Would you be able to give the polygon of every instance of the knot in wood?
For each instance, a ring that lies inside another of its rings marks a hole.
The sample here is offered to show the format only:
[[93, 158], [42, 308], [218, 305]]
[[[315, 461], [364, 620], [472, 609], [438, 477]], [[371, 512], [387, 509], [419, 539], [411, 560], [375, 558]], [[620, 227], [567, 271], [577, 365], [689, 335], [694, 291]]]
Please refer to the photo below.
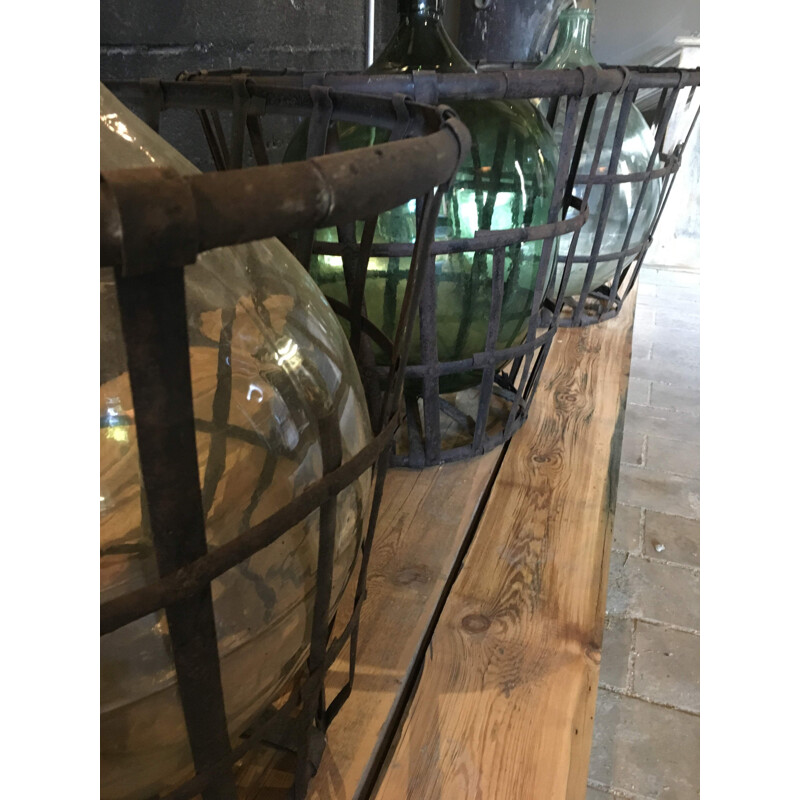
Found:
[[557, 405], [570, 405], [574, 404], [577, 400], [577, 395], [574, 393], [565, 391], [561, 391], [556, 393], [555, 397]]
[[482, 614], [470, 614], [463, 617], [461, 624], [463, 629], [469, 633], [476, 634], [485, 632], [489, 628], [491, 623], [488, 617]]
[[598, 665], [601, 663], [601, 648], [594, 643], [590, 643], [585, 649], [585, 654], [589, 660]]
[[429, 571], [424, 565], [413, 565], [400, 570], [395, 576], [393, 582], [397, 585], [405, 586], [414, 583], [427, 583], [430, 579]]

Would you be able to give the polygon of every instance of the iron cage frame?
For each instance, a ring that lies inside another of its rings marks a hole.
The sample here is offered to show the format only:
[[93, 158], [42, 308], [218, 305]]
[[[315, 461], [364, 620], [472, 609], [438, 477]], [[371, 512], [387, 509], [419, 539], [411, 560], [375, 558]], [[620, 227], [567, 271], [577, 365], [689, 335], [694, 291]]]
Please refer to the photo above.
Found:
[[[201, 793], [204, 800], [232, 800], [237, 796], [232, 765], [258, 743], [292, 751], [298, 756], [290, 797], [303, 798], [323, 751], [326, 728], [350, 694], [355, 671], [359, 613], [365, 597], [366, 572], [388, 461], [388, 450], [399, 422], [398, 406], [413, 321], [419, 303], [440, 196], [470, 145], [469, 132], [449, 110], [416, 103], [399, 96], [389, 99], [320, 90], [277, 88], [258, 100], [273, 112], [313, 116], [333, 107], [336, 115], [394, 129], [397, 141], [353, 153], [329, 155], [298, 163], [181, 177], [171, 169], [152, 168], [101, 172], [100, 264], [114, 269], [135, 410], [141, 470], [160, 578], [155, 582], [100, 604], [101, 636], [154, 611], [165, 609], [195, 775], [163, 796], [161, 800], [187, 800]], [[208, 550], [197, 460], [183, 273], [199, 252], [328, 224], [344, 224], [355, 219], [367, 220], [349, 285], [351, 303], [334, 309], [351, 323], [351, 344], [365, 381], [374, 439], [345, 463], [336, 419], [319, 419], [324, 476], [256, 526], [212, 551]], [[320, 536], [310, 649], [303, 676], [280, 708], [254, 710], [254, 723], [238, 746], [232, 747], [226, 720], [210, 584], [213, 579], [271, 543], [317, 508], [320, 512]], [[420, 214], [410, 276], [395, 339], [391, 341], [360, 314], [371, 235], [377, 213], [420, 197]], [[373, 474], [371, 508], [362, 541], [354, 606], [342, 632], [331, 641], [332, 627], [328, 622], [335, 536], [337, 494], [370, 468]], [[184, 101], [188, 83], [175, 90], [149, 81], [124, 87], [120, 99], [143, 99], [151, 124], [164, 109]], [[348, 681], [329, 703], [325, 699], [325, 672], [349, 641]], [[370, 338], [392, 355], [383, 389], [373, 380], [364, 340]], [[381, 178], [366, 185], [365, 175]], [[289, 192], [294, 202], [282, 202]]]
[[[565, 142], [561, 150], [547, 224], [501, 231], [480, 231], [476, 237], [433, 242], [421, 297], [419, 321], [422, 345], [422, 363], [407, 366], [405, 375], [422, 385], [422, 392], [406, 392], [405, 453], [395, 443], [391, 465], [417, 468], [476, 456], [508, 441], [526, 419], [531, 400], [557, 325], [538, 330], [539, 314], [529, 313], [525, 341], [511, 348], [496, 348], [504, 288], [504, 265], [507, 251], [518, 258], [522, 242], [542, 241], [541, 264], [550, 264], [557, 237], [578, 231], [589, 213], [571, 193], [572, 157]], [[181, 74], [177, 82], [161, 85], [174, 92], [181, 82], [196, 87], [196, 94], [185, 93], [194, 100], [216, 168], [223, 170], [238, 166], [243, 160], [245, 129], [249, 132], [252, 152], [258, 164], [267, 160], [262, 132], [255, 123], [253, 99], [263, 94], [267, 86], [312, 86], [312, 91], [321, 92], [320, 74], [284, 74], [237, 70]], [[469, 251], [482, 254], [492, 265], [492, 296], [485, 352], [457, 361], [443, 363], [438, 360], [436, 340], [436, 280], [433, 263], [438, 254]], [[339, 243], [315, 241], [311, 228], [294, 239], [285, 241], [307, 267], [313, 254], [340, 256], [346, 273], [355, 252], [351, 234], [339, 229]], [[439, 377], [478, 369], [482, 374], [479, 393], [469, 399], [477, 408], [472, 416], [439, 393]], [[308, 158], [324, 152], [331, 119], [330, 108], [311, 119], [307, 144]], [[372, 243], [369, 255], [397, 259], [410, 257], [414, 250], [414, 242]], [[400, 97], [404, 92], [391, 93], [373, 83], [374, 76], [345, 74], [347, 90], [365, 94], [380, 88], [382, 96]], [[409, 86], [418, 102], [436, 102], [435, 74], [416, 74], [417, 86]], [[456, 445], [447, 447], [442, 435], [442, 415], [469, 433]], [[539, 309], [546, 298], [545, 268], [538, 275], [531, 309]], [[570, 100], [569, 121], [575, 130], [579, 100], [577, 96]], [[219, 111], [230, 112], [230, 133], [228, 138]], [[373, 367], [378, 381], [386, 380], [386, 367]], [[555, 301], [560, 307], [563, 293], [555, 287]], [[495, 417], [494, 430], [488, 430], [492, 411]], [[504, 374], [499, 371], [504, 364], [510, 364]], [[567, 218], [569, 208], [575, 215]], [[422, 80], [426, 90], [418, 88]]]
[[[554, 313], [560, 326], [577, 327], [602, 322], [618, 315], [636, 280], [671, 191], [687, 143], [699, 118], [700, 107], [692, 105], [700, 82], [700, 68], [601, 65], [601, 69], [591, 66], [568, 70], [538, 70], [534, 64], [522, 62], [504, 63], [477, 63], [477, 73], [438, 73], [431, 71], [412, 71], [401, 74], [369, 74], [334, 71], [307, 72], [254, 70], [249, 68], [198, 74], [208, 78], [245, 74], [255, 79], [268, 76], [284, 85], [323, 85], [342, 90], [385, 94], [399, 92], [428, 103], [480, 100], [550, 99], [547, 120], [552, 124], [559, 106], [577, 94], [586, 102], [580, 124], [574, 129], [569, 158], [580, 152], [599, 95], [608, 95], [605, 118], [601, 121], [600, 144], [607, 135], [614, 106], [619, 103], [619, 115], [608, 170], [601, 175], [597, 170], [599, 147], [589, 173], [570, 172], [568, 191], [583, 186], [586, 198], [593, 189], [604, 191], [598, 233], [589, 256], [559, 256], [566, 269], [574, 264], [586, 264], [586, 277], [579, 296], [566, 296], [559, 306], [556, 285], [548, 285], [542, 323], [545, 327]], [[628, 228], [628, 235], [621, 251], [601, 255], [599, 249], [608, 216], [610, 193], [607, 189], [614, 183], [641, 183], [643, 188], [654, 179], [663, 179], [655, 217], [640, 242], [630, 242], [642, 204], [638, 202]], [[617, 169], [629, 113], [640, 94], [655, 94], [658, 98], [651, 120], [656, 145], [644, 172], [625, 176]], [[601, 261], [618, 261], [613, 277], [600, 286], [591, 286], [597, 263]], [[689, 125], [677, 126], [678, 116], [688, 115]]]
[[[152, 101], [176, 94], [182, 81], [196, 88], [183, 94], [186, 105], [197, 109], [217, 169], [241, 167], [247, 130], [256, 163], [267, 163], [267, 153], [257, 116], [265, 112], [257, 104], [266, 87], [325, 87], [355, 93], [413, 97], [420, 102], [536, 98], [549, 99], [548, 118], [553, 122], [559, 106], [565, 107], [565, 122], [559, 155], [556, 185], [546, 226], [481, 232], [472, 239], [433, 241], [430, 260], [439, 254], [469, 251], [482, 254], [493, 263], [492, 298], [484, 350], [460, 361], [439, 362], [436, 339], [436, 299], [434, 270], [430, 267], [420, 306], [421, 364], [409, 365], [405, 374], [422, 386], [421, 391], [406, 393], [406, 424], [403, 445], [394, 444], [391, 465], [416, 468], [474, 457], [506, 443], [526, 420], [557, 327], [590, 325], [615, 317], [633, 288], [677, 174], [685, 144], [698, 119], [699, 107], [686, 131], [666, 149], [667, 134], [682, 91], [688, 91], [684, 106], [690, 106], [699, 82], [699, 69], [607, 67], [552, 71], [532, 70], [526, 65], [482, 65], [477, 73], [440, 73], [424, 71], [395, 74], [271, 71], [242, 69], [182, 74], [175, 83], [151, 82]], [[557, 257], [563, 268], [561, 281], [537, 279], [526, 337], [519, 346], [496, 349], [503, 294], [503, 264], [505, 253], [528, 241], [542, 241], [541, 264]], [[641, 191], [624, 244], [620, 252], [601, 254], [600, 246], [609, 211], [612, 185], [623, 182], [646, 184], [663, 178], [656, 214], [645, 236], [639, 242], [630, 242], [645, 193]], [[640, 90], [660, 95], [655, 114], [656, 144], [646, 171], [629, 176], [616, 172], [628, 115]], [[341, 256], [347, 272], [356, 252], [353, 241], [340, 231], [339, 243], [316, 242], [311, 228], [287, 243], [307, 268], [313, 253]], [[598, 96], [609, 95], [592, 164], [587, 174], [578, 174], [579, 161]], [[603, 192], [598, 230], [589, 256], [576, 256], [579, 232], [588, 215], [588, 203], [591, 192]], [[483, 372], [479, 392], [446, 397], [439, 392], [439, 377], [471, 371]], [[330, 108], [316, 114], [309, 129], [308, 156], [324, 152], [326, 130], [331, 121]], [[599, 171], [600, 154], [616, 102], [620, 109], [608, 170]], [[399, 258], [411, 255], [414, 243], [371, 244], [371, 256]], [[580, 295], [566, 295], [566, 282], [575, 263], [586, 270]], [[599, 261], [617, 261], [613, 276], [599, 287], [591, 285]], [[567, 255], [559, 254], [555, 238], [566, 235], [572, 238]], [[230, 136], [227, 140], [219, 111], [231, 112]], [[574, 197], [575, 187], [583, 187], [583, 198]]]

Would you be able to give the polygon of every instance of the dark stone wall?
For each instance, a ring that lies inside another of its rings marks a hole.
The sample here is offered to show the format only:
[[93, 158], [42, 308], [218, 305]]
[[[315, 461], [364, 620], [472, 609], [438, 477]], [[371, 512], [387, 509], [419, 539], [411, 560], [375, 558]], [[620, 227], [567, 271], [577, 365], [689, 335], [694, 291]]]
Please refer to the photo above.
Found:
[[[102, 0], [101, 7], [100, 78], [113, 79], [140, 77], [173, 77], [183, 69], [215, 69], [247, 66], [271, 69], [286, 67], [300, 69], [360, 69], [365, 65], [365, 0]], [[376, 52], [388, 38], [395, 23], [396, 0], [376, 0]]]
[[[268, 69], [355, 70], [364, 68], [366, 44], [366, 5], [364, 0], [101, 0], [100, 29], [100, 78], [105, 81], [149, 77], [173, 79], [183, 70], [225, 69], [243, 66]], [[161, 134], [204, 171], [212, 169], [213, 165], [195, 115], [189, 112], [172, 111], [162, 116]], [[375, 55], [385, 46], [396, 25], [396, 0], [375, 0]], [[288, 136], [296, 123], [288, 121], [275, 126], [271, 156], [280, 157]]]

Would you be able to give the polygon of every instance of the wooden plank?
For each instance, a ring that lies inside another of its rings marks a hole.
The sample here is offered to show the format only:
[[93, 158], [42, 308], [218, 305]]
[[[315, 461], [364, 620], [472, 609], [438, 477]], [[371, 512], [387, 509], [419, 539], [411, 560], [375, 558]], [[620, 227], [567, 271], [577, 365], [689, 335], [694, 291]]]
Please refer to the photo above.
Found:
[[417, 690], [373, 797], [377, 800], [464, 800], [582, 800], [585, 796], [598, 677], [612, 528], [630, 359], [634, 294], [618, 319], [589, 328], [560, 331], [545, 368], [532, 417], [512, 441], [495, 482], [474, 539], [436, 627]]
[[[412, 667], [420, 652], [445, 587], [462, 555], [462, 546], [473, 525], [502, 451], [501, 447], [473, 461], [432, 468], [423, 471], [389, 470], [368, 571], [367, 596], [362, 609], [354, 690], [329, 729], [327, 748], [307, 798], [348, 800], [362, 795], [374, 778], [403, 708], [403, 696], [411, 689]], [[237, 780], [243, 800], [272, 800], [286, 795], [276, 789], [289, 786], [290, 759], [276, 759], [273, 751], [251, 753], [239, 766]], [[328, 683], [330, 698], [346, 679], [348, 648], [331, 667]], [[352, 583], [340, 604], [343, 614], [352, 608]]]

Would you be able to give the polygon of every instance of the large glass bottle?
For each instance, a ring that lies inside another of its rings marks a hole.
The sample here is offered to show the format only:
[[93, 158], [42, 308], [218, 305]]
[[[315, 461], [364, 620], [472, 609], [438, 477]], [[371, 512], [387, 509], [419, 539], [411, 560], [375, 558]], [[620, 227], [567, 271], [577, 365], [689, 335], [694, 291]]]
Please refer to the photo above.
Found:
[[[185, 271], [191, 373], [198, 462], [210, 551], [265, 519], [323, 475], [318, 419], [333, 412], [338, 416], [345, 461], [371, 439], [367, 408], [355, 363], [337, 318], [301, 265], [278, 240], [265, 241], [202, 253]], [[259, 709], [269, 703], [307, 657], [315, 592], [319, 518], [316, 511], [269, 546], [211, 582], [225, 705], [231, 735], [236, 738]], [[192, 763], [163, 610], [131, 623], [101, 638], [101, 800], [142, 800], [191, 775]], [[100, 547], [101, 601], [136, 589], [158, 577], [141, 484], [133, 403], [112, 269], [101, 269], [100, 479]], [[198, 170], [100, 85], [100, 161], [102, 169], [169, 166], [186, 175]], [[331, 609], [335, 608], [356, 560], [370, 479], [366, 473], [339, 495]]]
[[[542, 70], [572, 69], [584, 66], [601, 67], [591, 53], [591, 27], [593, 16], [590, 10], [571, 8], [562, 12], [559, 18], [557, 37], [552, 51], [537, 68]], [[613, 184], [608, 216], [598, 255], [615, 253], [622, 249], [633, 214], [642, 191], [642, 182], [626, 182]], [[626, 125], [624, 138], [616, 172], [620, 175], [637, 173], [646, 171], [655, 143], [649, 127], [640, 111], [632, 104]], [[594, 185], [589, 196], [589, 217], [580, 232], [575, 255], [589, 257], [597, 234], [604, 191], [603, 185]], [[578, 174], [588, 174], [598, 145], [601, 125], [607, 104], [615, 99], [600, 94], [597, 99], [582, 151]], [[647, 184], [644, 197], [628, 247], [634, 247], [645, 238], [656, 213], [660, 191], [660, 179], [653, 179]], [[616, 101], [603, 143], [597, 173], [601, 175], [609, 169], [613, 142], [618, 123], [621, 101]], [[566, 292], [567, 296], [580, 294], [586, 275], [587, 263], [577, 261], [572, 264]], [[619, 260], [598, 260], [591, 288], [599, 287], [613, 276]], [[554, 133], [559, 143], [563, 132], [565, 104], [561, 101], [554, 125]], [[558, 254], [565, 257], [570, 245], [570, 237], [561, 237]], [[579, 126], [588, 101], [582, 101], [579, 114]], [[576, 195], [583, 197], [585, 186], [576, 186]], [[562, 275], [560, 267], [556, 279]], [[546, 99], [540, 106], [546, 108]]]
[[[511, 229], [545, 223], [552, 198], [557, 155], [550, 128], [531, 102], [474, 100], [449, 103], [472, 133], [472, 152], [466, 156], [449, 191], [443, 197], [436, 233], [436, 241], [474, 237], [478, 231]], [[436, 255], [438, 360], [442, 362], [463, 359], [484, 351], [491, 300], [492, 261], [488, 252], [467, 252]], [[476, 72], [454, 46], [442, 24], [443, 0], [398, 0], [399, 24], [390, 41], [367, 72], [378, 73], [435, 70], [442, 72]], [[542, 242], [530, 242], [506, 248], [504, 293], [497, 349], [520, 344], [526, 333], [541, 256]], [[368, 312], [388, 336], [392, 336], [400, 309], [410, 258], [374, 258], [370, 260], [366, 296]], [[375, 242], [413, 242], [416, 228], [416, 205], [414, 201], [379, 216]], [[342, 150], [381, 143], [389, 137], [383, 130], [341, 123], [331, 126], [329, 144]], [[314, 256], [310, 272], [326, 294], [345, 301], [346, 295], [341, 260], [337, 257]], [[451, 392], [480, 383], [481, 371], [441, 377], [440, 392]], [[287, 150], [287, 161], [304, 158], [307, 126], [301, 126]], [[409, 364], [420, 364], [419, 326], [409, 356]], [[337, 241], [336, 229], [324, 229], [316, 235], [326, 241]]]

